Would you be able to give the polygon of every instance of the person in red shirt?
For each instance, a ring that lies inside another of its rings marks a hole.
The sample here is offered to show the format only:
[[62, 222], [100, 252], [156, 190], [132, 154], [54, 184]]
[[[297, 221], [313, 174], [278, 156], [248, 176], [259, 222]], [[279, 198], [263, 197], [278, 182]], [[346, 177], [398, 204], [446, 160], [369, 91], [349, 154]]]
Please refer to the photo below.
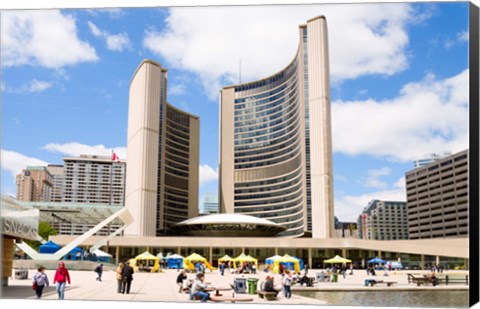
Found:
[[69, 273], [65, 266], [64, 262], [59, 262], [59, 266], [57, 269], [55, 274], [53, 283], [56, 284], [56, 290], [58, 294], [59, 299], [62, 300], [64, 299], [64, 294], [66, 283], [71, 284], [70, 277]]

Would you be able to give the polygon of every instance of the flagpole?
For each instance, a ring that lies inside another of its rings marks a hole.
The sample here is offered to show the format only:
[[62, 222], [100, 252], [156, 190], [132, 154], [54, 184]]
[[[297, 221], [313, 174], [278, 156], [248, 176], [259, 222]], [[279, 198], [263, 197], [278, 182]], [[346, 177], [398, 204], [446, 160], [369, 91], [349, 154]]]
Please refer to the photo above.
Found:
[[111, 159], [111, 163], [110, 178], [110, 188], [109, 203], [111, 206], [112, 202], [112, 186], [113, 170], [113, 153], [114, 153], [112, 149]]

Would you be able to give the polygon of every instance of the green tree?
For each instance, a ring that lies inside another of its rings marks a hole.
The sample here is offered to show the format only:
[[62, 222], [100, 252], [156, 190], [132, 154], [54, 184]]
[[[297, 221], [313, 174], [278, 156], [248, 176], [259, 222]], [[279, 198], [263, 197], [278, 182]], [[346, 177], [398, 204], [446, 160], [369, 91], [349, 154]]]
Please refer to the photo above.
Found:
[[[38, 230], [38, 235], [40, 235], [43, 239], [48, 240], [49, 236], [58, 234], [58, 231], [51, 227], [49, 223], [44, 221], [40, 221], [39, 223]], [[36, 250], [38, 251], [38, 248], [41, 244], [41, 242], [34, 240], [26, 240], [25, 242], [30, 246]]]

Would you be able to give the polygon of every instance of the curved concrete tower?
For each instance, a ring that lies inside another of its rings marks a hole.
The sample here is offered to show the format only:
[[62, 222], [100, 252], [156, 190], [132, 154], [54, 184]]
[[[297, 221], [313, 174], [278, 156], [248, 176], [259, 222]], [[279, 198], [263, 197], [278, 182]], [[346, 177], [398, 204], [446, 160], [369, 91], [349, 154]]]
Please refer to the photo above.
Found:
[[282, 236], [301, 236], [308, 232], [315, 238], [332, 238], [334, 228], [331, 126], [329, 82], [328, 43], [326, 19], [321, 16], [307, 21], [308, 24], [299, 26], [300, 42], [296, 57], [285, 69], [269, 77], [257, 81], [226, 87], [221, 90], [220, 157], [220, 212], [247, 214], [267, 219], [287, 227], [287, 231], [283, 232]]
[[133, 223], [125, 229], [125, 235], [140, 236], [157, 236], [169, 233], [172, 225], [198, 215], [199, 131], [199, 118], [184, 112], [167, 103], [167, 70], [162, 68], [160, 64], [150, 60], [144, 60], [136, 70], [130, 84], [127, 153], [127, 162], [125, 204], [130, 211], [134, 219]]

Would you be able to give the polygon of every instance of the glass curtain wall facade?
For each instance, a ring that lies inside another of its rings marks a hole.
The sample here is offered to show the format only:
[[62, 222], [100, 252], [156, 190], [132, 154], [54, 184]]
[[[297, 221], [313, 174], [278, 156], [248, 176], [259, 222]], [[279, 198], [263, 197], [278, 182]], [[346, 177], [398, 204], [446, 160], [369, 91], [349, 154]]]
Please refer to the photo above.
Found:
[[178, 109], [167, 103], [167, 70], [162, 68], [160, 64], [150, 60], [145, 60], [138, 66], [130, 85], [127, 155], [128, 159], [126, 189], [126, 205], [134, 218], [134, 222], [126, 228], [125, 235], [148, 236], [159, 236], [171, 233], [171, 227], [177, 223], [198, 215], [199, 150], [199, 118]]
[[299, 26], [300, 42], [296, 57], [284, 70], [267, 78], [257, 81], [223, 88], [221, 92], [220, 201], [221, 212], [245, 214], [267, 219], [288, 228], [280, 236], [301, 236], [310, 231], [313, 237], [324, 238], [331, 237], [333, 229], [333, 196], [331, 154], [331, 138], [327, 42], [325, 17], [319, 17], [309, 20], [306, 25]]

